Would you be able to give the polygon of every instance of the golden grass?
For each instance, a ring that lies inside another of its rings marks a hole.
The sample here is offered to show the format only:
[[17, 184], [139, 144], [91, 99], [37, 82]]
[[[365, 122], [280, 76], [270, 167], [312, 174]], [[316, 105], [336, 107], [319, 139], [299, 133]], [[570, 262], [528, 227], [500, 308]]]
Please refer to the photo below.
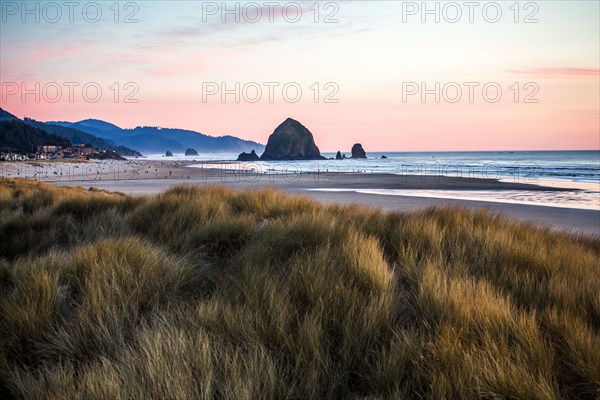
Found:
[[3, 180], [0, 184], [0, 397], [54, 399], [184, 399], [207, 398], [242, 399], [397, 398], [466, 399], [485, 398], [596, 399], [600, 397], [600, 255], [598, 239], [555, 232], [481, 213], [455, 209], [430, 209], [414, 213], [386, 213], [354, 207], [324, 206], [304, 198], [286, 196], [270, 190], [236, 192], [217, 187], [176, 187], [158, 196], [134, 198], [102, 191], [55, 187], [27, 180]]

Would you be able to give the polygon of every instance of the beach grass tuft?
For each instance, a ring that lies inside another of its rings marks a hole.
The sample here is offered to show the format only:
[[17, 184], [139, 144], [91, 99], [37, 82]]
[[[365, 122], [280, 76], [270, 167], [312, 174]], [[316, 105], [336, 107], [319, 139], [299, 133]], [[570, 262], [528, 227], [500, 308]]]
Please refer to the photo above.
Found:
[[178, 186], [156, 196], [134, 197], [104, 191], [57, 187], [29, 180], [0, 180], [0, 398], [61, 399], [214, 399], [323, 399], [327, 398], [378, 399], [481, 399], [520, 398], [543, 399], [600, 399], [600, 239], [555, 231], [481, 212], [454, 208], [433, 208], [411, 213], [390, 213], [353, 206], [323, 205], [302, 197], [291, 197], [269, 189], [237, 191], [216, 187]]

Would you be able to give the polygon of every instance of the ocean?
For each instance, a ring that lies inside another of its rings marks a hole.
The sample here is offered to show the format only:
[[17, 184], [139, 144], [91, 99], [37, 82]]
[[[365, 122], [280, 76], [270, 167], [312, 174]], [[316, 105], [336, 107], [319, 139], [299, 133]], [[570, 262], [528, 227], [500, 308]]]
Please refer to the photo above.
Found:
[[[314, 171], [380, 173], [456, 177], [496, 179], [527, 183], [535, 183], [539, 181], [558, 181], [592, 183], [600, 183], [600, 151], [517, 151], [513, 152], [488, 151], [484, 152], [376, 152], [368, 153], [368, 159], [325, 160], [321, 161], [296, 161], [236, 163], [224, 163], [233, 167], [253, 169], [259, 171], [296, 172]], [[200, 161], [232, 161], [238, 158], [236, 154], [225, 153], [223, 154], [201, 154], [193, 159]], [[325, 152], [321, 154], [328, 158], [335, 158], [335, 153]], [[189, 160], [191, 158], [181, 156], [172, 159]], [[163, 156], [153, 156], [150, 158], [166, 160]], [[381, 159], [384, 154], [387, 158]]]
[[[245, 163], [227, 162], [236, 159], [235, 154], [208, 154], [198, 157], [198, 161], [221, 161], [223, 168], [241, 169], [267, 173], [329, 172], [388, 173], [400, 175], [421, 175], [426, 179], [433, 176], [450, 178], [496, 179], [504, 181], [573, 189], [572, 191], [482, 190], [421, 190], [399, 189], [346, 189], [322, 188], [310, 190], [334, 191], [340, 190], [371, 194], [418, 197], [427, 197], [560, 207], [569, 208], [600, 210], [600, 151], [487, 151], [479, 152], [369, 152], [366, 159], [307, 161], [255, 162]], [[335, 158], [335, 153], [325, 152], [321, 154], [328, 158]], [[208, 166], [200, 162], [197, 167]], [[388, 158], [382, 159], [383, 154]]]
[[[383, 153], [371, 153], [368, 160], [352, 160], [348, 167], [341, 164], [339, 168], [352, 168], [361, 169], [367, 172], [386, 172], [398, 174], [413, 174], [436, 175], [455, 177], [486, 178], [524, 182], [542, 180], [600, 183], [600, 151], [520, 151], [516, 152], [425, 152], [413, 153], [405, 152]], [[325, 157], [334, 157], [335, 153], [325, 153]], [[380, 159], [383, 154], [388, 159]]]

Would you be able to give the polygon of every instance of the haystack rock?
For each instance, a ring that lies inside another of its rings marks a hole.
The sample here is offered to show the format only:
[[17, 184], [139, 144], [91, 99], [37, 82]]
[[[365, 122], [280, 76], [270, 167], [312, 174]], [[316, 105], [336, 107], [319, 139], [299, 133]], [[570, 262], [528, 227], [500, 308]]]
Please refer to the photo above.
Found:
[[312, 133], [300, 123], [292, 118], [288, 118], [276, 128], [269, 138], [265, 150], [260, 159], [265, 161], [288, 160], [322, 160], [326, 158], [321, 156], [319, 149], [316, 145]]
[[260, 159], [258, 155], [256, 154], [255, 150], [253, 150], [249, 153], [244, 152], [239, 155], [237, 161], [257, 161]]
[[185, 152], [185, 156], [198, 156], [198, 152], [195, 149], [191, 148], [187, 148]]
[[366, 155], [366, 154], [361, 144], [359, 143], [358, 143], [353, 146], [351, 151], [352, 155], [352, 158], [367, 158]]
[[166, 151], [166, 152], [165, 156], [168, 157], [173, 157], [173, 153], [170, 151]]

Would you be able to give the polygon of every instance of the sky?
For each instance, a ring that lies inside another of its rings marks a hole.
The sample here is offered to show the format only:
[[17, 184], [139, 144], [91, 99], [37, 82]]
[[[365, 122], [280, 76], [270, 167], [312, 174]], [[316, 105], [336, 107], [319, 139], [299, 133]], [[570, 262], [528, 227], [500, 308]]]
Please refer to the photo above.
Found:
[[303, 123], [313, 134], [321, 151], [347, 151], [358, 141], [369, 151], [427, 151], [600, 149], [600, 9], [598, 1], [456, 1], [262, 1], [250, 2], [154, 1], [121, 2], [1, 1], [0, 6], [0, 107], [20, 117], [48, 120], [76, 121], [93, 117], [125, 127], [154, 126], [190, 129], [215, 136], [228, 134], [265, 143], [275, 127], [289, 116]]

